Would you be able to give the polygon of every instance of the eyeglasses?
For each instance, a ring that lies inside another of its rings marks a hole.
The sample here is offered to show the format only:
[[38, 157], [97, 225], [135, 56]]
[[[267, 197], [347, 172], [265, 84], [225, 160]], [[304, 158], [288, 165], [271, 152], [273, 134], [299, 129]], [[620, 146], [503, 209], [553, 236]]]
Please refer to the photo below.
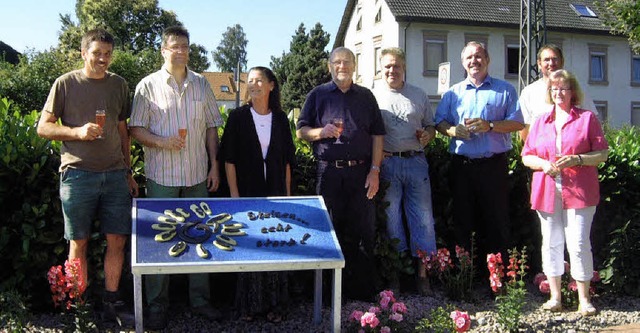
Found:
[[346, 60], [335, 60], [337, 61], [333, 61], [330, 63], [334, 66], [338, 66], [340, 65], [344, 66], [348, 66], [352, 64], [352, 61]]
[[189, 50], [189, 46], [187, 45], [173, 45], [169, 47], [165, 47], [165, 49], [169, 50], [172, 52], [186, 52]]
[[551, 88], [552, 93], [564, 93], [568, 92], [572, 90], [571, 88]]

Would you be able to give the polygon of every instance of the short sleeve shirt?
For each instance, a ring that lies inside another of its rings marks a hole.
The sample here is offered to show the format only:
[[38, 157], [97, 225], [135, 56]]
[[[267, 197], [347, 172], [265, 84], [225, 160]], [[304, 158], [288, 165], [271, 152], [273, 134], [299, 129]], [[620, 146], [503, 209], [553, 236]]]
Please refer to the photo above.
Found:
[[209, 158], [206, 148], [206, 131], [210, 128], [221, 126], [223, 122], [212, 90], [208, 82], [203, 76], [189, 70], [183, 86], [178, 87], [177, 83], [164, 67], [162, 69], [146, 77], [137, 85], [133, 103], [130, 127], [144, 127], [153, 134], [163, 137], [178, 136], [178, 129], [187, 128], [186, 147], [180, 150], [172, 150], [144, 146], [146, 177], [163, 186], [194, 186], [206, 180], [208, 169]]
[[297, 129], [307, 126], [314, 128], [324, 127], [337, 117], [344, 118], [344, 129], [340, 139], [344, 144], [334, 144], [336, 138], [329, 138], [318, 140], [313, 142], [314, 155], [320, 160], [332, 161], [337, 160], [370, 160], [372, 151], [372, 136], [385, 134], [384, 123], [375, 98], [369, 89], [353, 84], [348, 91], [342, 92], [335, 83], [332, 81], [315, 88], [308, 94], [297, 123]]
[[62, 122], [62, 125], [72, 127], [80, 127], [90, 122], [96, 123], [96, 110], [103, 108], [106, 112], [106, 119], [103, 129], [103, 139], [99, 139], [88, 141], [75, 140], [63, 141], [60, 151], [61, 157], [60, 171], [70, 168], [96, 172], [112, 171], [126, 168], [122, 151], [121, 140], [118, 129], [118, 122], [128, 119], [130, 107], [128, 85], [123, 78], [108, 71], [103, 79], [89, 79], [81, 69], [64, 74], [54, 82], [42, 111], [51, 113]]

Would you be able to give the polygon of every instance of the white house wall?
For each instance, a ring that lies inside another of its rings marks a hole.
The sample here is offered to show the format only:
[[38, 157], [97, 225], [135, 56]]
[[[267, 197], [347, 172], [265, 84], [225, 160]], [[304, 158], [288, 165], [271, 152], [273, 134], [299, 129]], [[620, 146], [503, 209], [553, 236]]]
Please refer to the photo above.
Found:
[[[519, 31], [512, 29], [437, 24], [396, 22], [384, 0], [360, 0], [362, 6], [359, 15], [355, 9], [345, 36], [344, 45], [356, 53], [356, 44], [361, 53], [357, 83], [370, 89], [382, 79], [374, 77], [374, 38], [381, 36], [381, 48], [394, 46], [404, 48], [407, 53], [407, 69], [406, 78], [407, 82], [421, 87], [436, 100], [437, 80], [436, 76], [423, 76], [423, 31], [442, 31], [447, 33], [447, 57], [451, 65], [451, 84], [463, 80], [464, 69], [461, 64], [460, 54], [465, 42], [465, 34], [479, 34], [488, 36], [488, 48], [491, 59], [489, 74], [497, 78], [505, 79], [505, 36], [519, 37]], [[630, 123], [631, 102], [640, 102], [640, 87], [632, 87], [630, 83], [631, 59], [629, 46], [625, 38], [617, 36], [604, 36], [580, 34], [558, 33], [550, 32], [548, 36], [549, 41], [560, 42], [565, 58], [565, 68], [576, 74], [588, 95], [595, 101], [606, 101], [609, 124], [615, 127]], [[607, 45], [608, 85], [588, 85], [589, 71], [589, 44]], [[380, 5], [382, 9], [382, 21], [374, 24], [374, 18]], [[356, 24], [362, 14], [362, 31], [356, 31]], [[518, 83], [517, 78], [507, 80], [517, 88]]]

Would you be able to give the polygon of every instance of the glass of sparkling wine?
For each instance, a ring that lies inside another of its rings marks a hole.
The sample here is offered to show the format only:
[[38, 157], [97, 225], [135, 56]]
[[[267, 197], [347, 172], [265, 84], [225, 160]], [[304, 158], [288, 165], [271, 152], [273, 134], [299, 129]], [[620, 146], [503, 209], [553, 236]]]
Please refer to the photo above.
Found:
[[[102, 109], [97, 109], [95, 113], [95, 122], [100, 128], [104, 129], [105, 121], [106, 123], [106, 110]], [[99, 139], [103, 139], [105, 137], [101, 135], [100, 134], [97, 138]]]
[[340, 139], [340, 137], [343, 131], [344, 124], [344, 120], [341, 118], [334, 118], [332, 122], [332, 124], [338, 128], [340, 135], [336, 140], [334, 143], [337, 144], [343, 144], [343, 143]]

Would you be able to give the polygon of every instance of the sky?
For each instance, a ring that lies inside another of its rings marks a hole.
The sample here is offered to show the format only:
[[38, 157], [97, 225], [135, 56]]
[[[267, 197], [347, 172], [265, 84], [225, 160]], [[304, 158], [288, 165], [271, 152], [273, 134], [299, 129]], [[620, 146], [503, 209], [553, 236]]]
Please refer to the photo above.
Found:
[[[210, 52], [218, 46], [227, 27], [239, 24], [243, 27], [248, 43], [247, 48], [248, 68], [255, 66], [270, 66], [271, 56], [281, 56], [283, 51], [288, 52], [292, 37], [300, 23], [304, 23], [308, 32], [318, 22], [322, 24], [324, 31], [330, 33], [331, 39], [327, 47], [328, 51], [333, 45], [347, 0], [160, 0], [159, 7], [165, 10], [172, 10], [189, 31], [191, 42], [202, 45]], [[0, 40], [22, 53], [28, 50], [43, 51], [57, 45], [61, 25], [58, 14], [70, 14], [76, 22], [75, 13], [75, 0], [0, 0]], [[209, 54], [210, 71], [217, 70]]]

